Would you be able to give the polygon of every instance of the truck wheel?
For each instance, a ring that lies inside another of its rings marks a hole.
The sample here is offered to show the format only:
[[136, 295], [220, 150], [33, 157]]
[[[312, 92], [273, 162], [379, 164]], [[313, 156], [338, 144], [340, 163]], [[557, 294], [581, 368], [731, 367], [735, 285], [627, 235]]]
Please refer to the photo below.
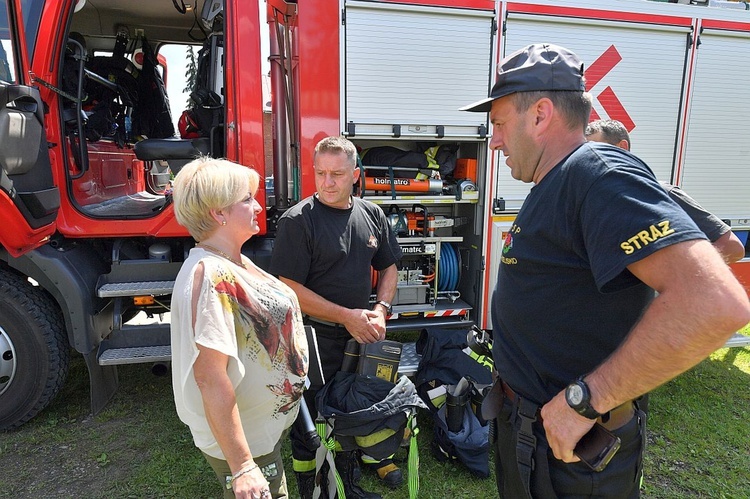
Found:
[[68, 372], [70, 357], [70, 348], [64, 331], [62, 314], [54, 301], [41, 289], [33, 286], [22, 277], [0, 270], [0, 430], [10, 429], [21, 425], [33, 417], [48, 405], [62, 387]]

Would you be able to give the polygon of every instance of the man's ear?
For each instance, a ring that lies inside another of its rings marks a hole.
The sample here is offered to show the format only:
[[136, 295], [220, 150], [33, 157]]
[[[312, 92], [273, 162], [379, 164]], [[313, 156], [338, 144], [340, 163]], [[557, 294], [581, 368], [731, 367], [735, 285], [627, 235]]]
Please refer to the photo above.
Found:
[[621, 139], [616, 145], [621, 148], [627, 151], [631, 150], [630, 149], [630, 145], [628, 141], [624, 139]]
[[550, 99], [546, 98], [542, 98], [533, 105], [533, 109], [535, 114], [534, 118], [534, 126], [537, 131], [544, 131], [548, 127], [553, 115], [554, 107]]

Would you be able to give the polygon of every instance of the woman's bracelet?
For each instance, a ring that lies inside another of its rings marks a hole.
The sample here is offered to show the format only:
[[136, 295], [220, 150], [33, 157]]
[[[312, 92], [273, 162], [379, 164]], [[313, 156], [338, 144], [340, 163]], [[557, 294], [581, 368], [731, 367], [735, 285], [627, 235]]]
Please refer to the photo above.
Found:
[[226, 478], [226, 487], [228, 490], [232, 489], [232, 486], [235, 480], [259, 467], [257, 463], [253, 463], [252, 465], [249, 465], [241, 469], [236, 473], [230, 477], [228, 475]]

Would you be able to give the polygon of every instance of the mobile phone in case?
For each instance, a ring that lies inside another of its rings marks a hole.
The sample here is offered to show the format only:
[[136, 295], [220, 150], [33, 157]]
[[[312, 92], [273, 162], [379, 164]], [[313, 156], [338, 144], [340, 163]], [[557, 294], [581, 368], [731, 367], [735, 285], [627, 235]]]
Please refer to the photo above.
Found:
[[620, 438], [616, 436], [597, 422], [589, 432], [582, 437], [574, 449], [574, 453], [579, 459], [597, 473], [603, 471], [619, 449], [621, 444]]

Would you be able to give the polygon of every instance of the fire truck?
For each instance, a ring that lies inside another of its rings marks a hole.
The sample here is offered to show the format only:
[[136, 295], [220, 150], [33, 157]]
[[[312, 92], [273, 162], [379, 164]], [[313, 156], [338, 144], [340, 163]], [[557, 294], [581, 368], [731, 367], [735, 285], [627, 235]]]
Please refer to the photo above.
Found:
[[[750, 169], [746, 168], [750, 132], [741, 120], [750, 113], [750, 101], [731, 87], [748, 80], [750, 68], [736, 60], [750, 45], [750, 12], [637, 0], [516, 1], [476, 0], [301, 0], [295, 1], [183, 0], [0, 0], [0, 214], [0, 429], [20, 426], [52, 401], [65, 380], [71, 355], [83, 355], [89, 374], [92, 413], [102, 409], [118, 388], [117, 365], [142, 362], [162, 366], [170, 360], [169, 321], [133, 321], [136, 316], [167, 317], [174, 279], [194, 241], [174, 219], [169, 180], [190, 160], [201, 155], [224, 157], [257, 170], [265, 180], [258, 193], [261, 233], [247, 242], [242, 251], [263, 267], [269, 262], [277, 219], [287, 208], [315, 191], [311, 156], [316, 142], [327, 135], [345, 135], [361, 149], [362, 177], [353, 192], [382, 206], [403, 250], [397, 294], [388, 331], [474, 326], [491, 330], [488, 309], [504, 236], [530, 187], [512, 180], [501, 158], [487, 148], [491, 130], [486, 116], [459, 112], [459, 107], [487, 96], [497, 63], [504, 55], [531, 42], [548, 41], [568, 47], [583, 57], [596, 117], [620, 119], [633, 134], [633, 151], [645, 159], [660, 179], [682, 185], [690, 194], [730, 224], [745, 242], [750, 228], [750, 204], [743, 201], [750, 184]], [[199, 55], [191, 112], [181, 116], [179, 136], [165, 122], [164, 81], [183, 77], [169, 72], [161, 52], [171, 44], [194, 45]], [[372, 160], [384, 151], [420, 159], [415, 162]], [[270, 106], [266, 106], [262, 66], [270, 62]], [[413, 351], [405, 348], [404, 373], [415, 367]], [[749, 284], [750, 273], [741, 262], [734, 269]]]

